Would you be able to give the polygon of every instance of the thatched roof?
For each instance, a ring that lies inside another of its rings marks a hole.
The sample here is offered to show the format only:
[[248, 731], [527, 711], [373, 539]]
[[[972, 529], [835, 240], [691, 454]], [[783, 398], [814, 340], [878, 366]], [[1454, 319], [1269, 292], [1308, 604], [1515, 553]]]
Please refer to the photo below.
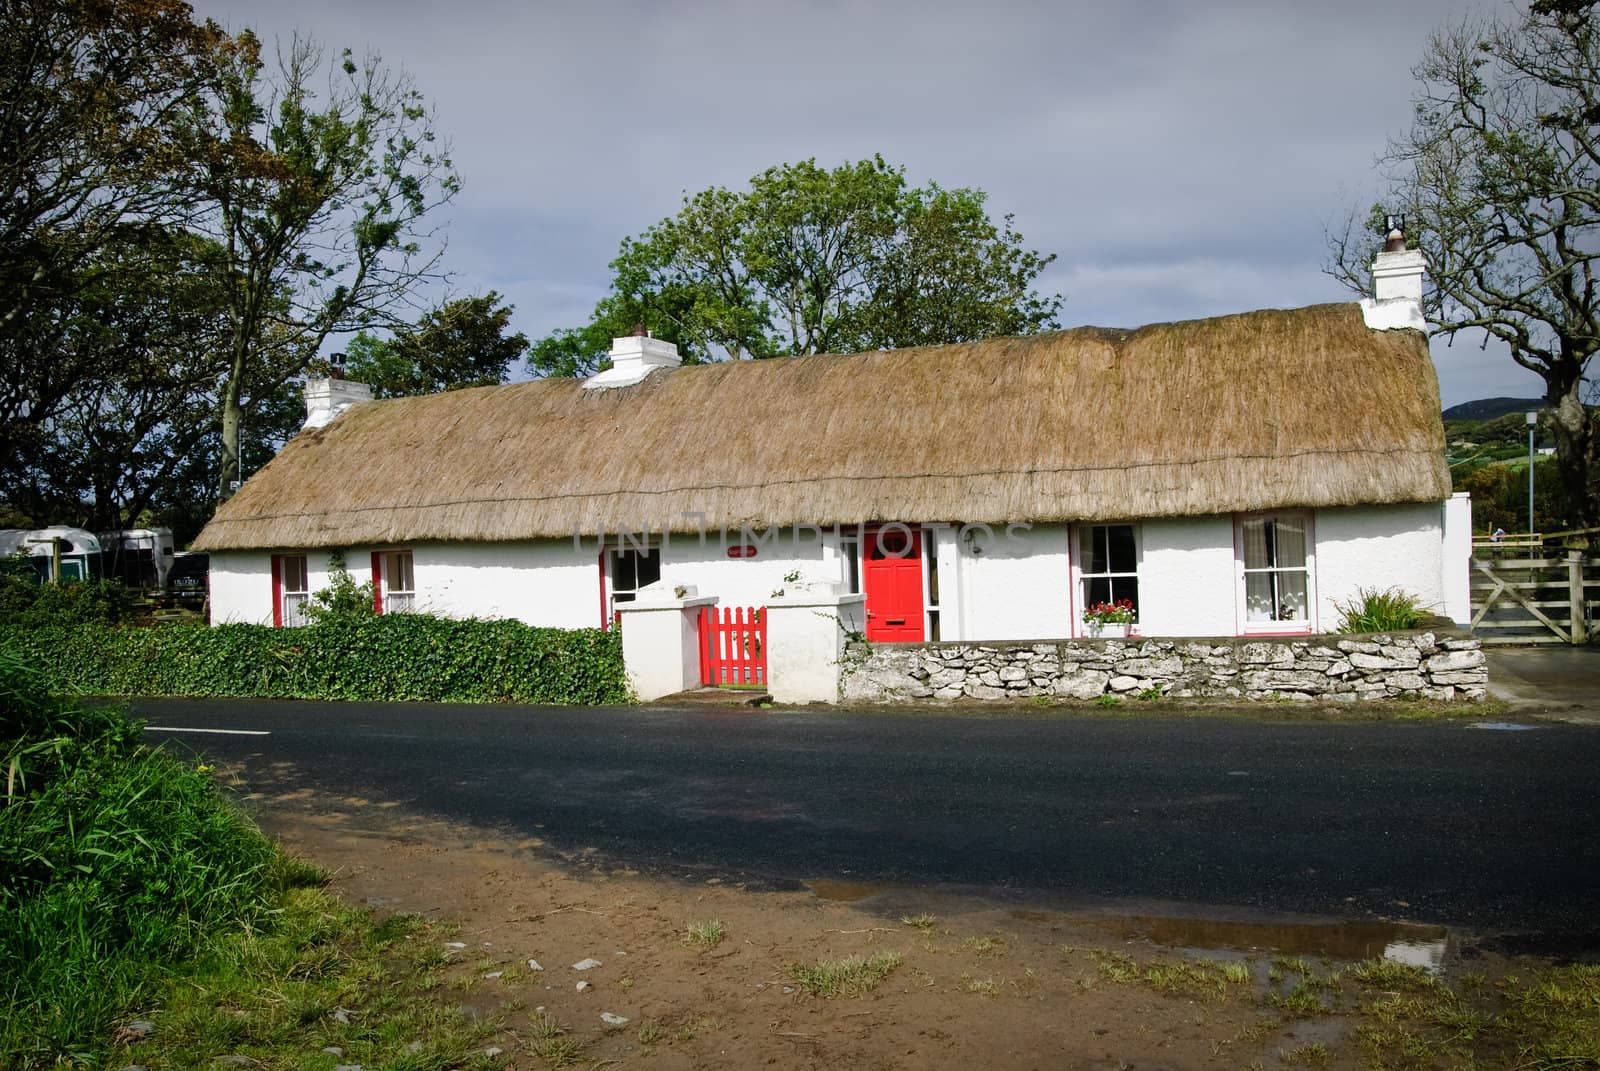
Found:
[[356, 405], [326, 428], [303, 432], [222, 507], [194, 545], [199, 549], [344, 546], [450, 540], [501, 541], [646, 527], [694, 531], [698, 512], [709, 527], [940, 520], [989, 523], [1097, 520], [1444, 499], [1449, 495], [1437, 382], [1423, 337], [1412, 331], [1370, 331], [1354, 304], [1251, 313], [1121, 331], [1091, 328], [928, 348], [691, 366], [656, 372], [634, 387], [586, 391], [578, 380], [552, 379]]

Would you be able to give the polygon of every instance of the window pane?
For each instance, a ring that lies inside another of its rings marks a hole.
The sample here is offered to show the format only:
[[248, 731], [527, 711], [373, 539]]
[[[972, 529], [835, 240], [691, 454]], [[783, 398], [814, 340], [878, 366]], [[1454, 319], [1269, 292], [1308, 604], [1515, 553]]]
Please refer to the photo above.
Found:
[[303, 594], [285, 594], [283, 601], [283, 622], [285, 626], [301, 626], [307, 623], [304, 609], [307, 597]]
[[1114, 577], [1109, 580], [1110, 601], [1115, 602], [1125, 599], [1132, 603], [1136, 614], [1139, 606], [1138, 595], [1138, 582], [1136, 577]]
[[1246, 574], [1246, 619], [1255, 622], [1276, 620], [1273, 612], [1276, 602], [1276, 575], [1270, 572], [1259, 572]]
[[637, 574], [636, 555], [632, 552], [613, 552], [612, 557], [612, 578], [614, 589], [621, 591], [634, 589], [638, 586], [636, 582]]
[[1244, 561], [1246, 569], [1255, 569], [1270, 568], [1272, 564], [1268, 541], [1269, 537], [1268, 530], [1271, 520], [1264, 518], [1247, 519], [1243, 524]]
[[1100, 603], [1112, 601], [1111, 579], [1103, 577], [1092, 577], [1084, 579], [1084, 604], [1085, 608], [1091, 607]]
[[390, 556], [390, 588], [396, 591], [409, 592], [414, 590], [413, 575], [413, 557], [411, 551], [394, 552]]
[[924, 549], [925, 553], [929, 608], [936, 608], [940, 605], [937, 557], [937, 536], [935, 532], [929, 531], [924, 534], [927, 542]]
[[308, 592], [307, 560], [304, 555], [284, 555], [281, 560], [281, 573], [283, 591], [304, 593]]
[[1137, 571], [1137, 554], [1133, 526], [1129, 525], [1114, 525], [1105, 528], [1110, 567], [1109, 571], [1115, 573], [1133, 573]]
[[637, 578], [637, 587], [643, 587], [661, 580], [661, 558], [659, 549], [653, 549], [638, 558], [638, 563], [636, 568]]
[[861, 594], [860, 579], [859, 542], [854, 539], [840, 541], [840, 551], [844, 567], [844, 578], [846, 585], [846, 594]]
[[1082, 568], [1085, 573], [1103, 573], [1107, 571], [1108, 561], [1106, 543], [1106, 531], [1104, 526], [1090, 526], [1081, 530], [1081, 550]]
[[1306, 535], [1303, 521], [1296, 519], [1276, 519], [1274, 526], [1275, 542], [1275, 567], [1302, 569], [1306, 567]]
[[[1278, 595], [1277, 615], [1273, 620], [1286, 621], [1307, 621], [1307, 577], [1305, 572], [1296, 570], [1277, 573]], [[1287, 527], [1281, 527], [1279, 532], [1288, 532]], [[1280, 543], [1280, 555], [1284, 546]]]

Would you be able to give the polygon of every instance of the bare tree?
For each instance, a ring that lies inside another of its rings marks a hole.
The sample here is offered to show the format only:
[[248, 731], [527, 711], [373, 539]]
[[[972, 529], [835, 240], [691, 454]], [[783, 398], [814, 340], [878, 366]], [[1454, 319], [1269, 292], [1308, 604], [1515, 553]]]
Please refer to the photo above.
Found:
[[[1378, 164], [1388, 190], [1367, 223], [1380, 222], [1385, 212], [1405, 214], [1409, 238], [1429, 259], [1425, 313], [1436, 335], [1481, 331], [1509, 346], [1512, 359], [1544, 379], [1547, 423], [1554, 438], [1571, 523], [1600, 524], [1599, 435], [1595, 413], [1583, 403], [1585, 373], [1600, 342], [1600, 292], [1596, 291], [1595, 268], [1600, 255], [1600, 31], [1596, 24], [1596, 0], [1540, 0], [1518, 21], [1467, 20], [1435, 33], [1415, 73], [1419, 82], [1413, 128], [1392, 140]], [[1329, 237], [1331, 274], [1363, 293], [1369, 285], [1368, 266], [1381, 238], [1353, 212]]]

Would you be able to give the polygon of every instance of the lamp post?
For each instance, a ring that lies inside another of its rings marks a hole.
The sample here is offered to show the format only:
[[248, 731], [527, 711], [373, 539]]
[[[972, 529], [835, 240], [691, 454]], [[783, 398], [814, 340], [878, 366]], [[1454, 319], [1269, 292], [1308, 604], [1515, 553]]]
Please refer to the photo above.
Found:
[[1528, 530], [1530, 538], [1534, 533], [1534, 438], [1538, 415], [1536, 411], [1525, 412], [1525, 419], [1528, 430], [1528, 440], [1529, 444], [1528, 455], [1529, 460], [1528, 469]]

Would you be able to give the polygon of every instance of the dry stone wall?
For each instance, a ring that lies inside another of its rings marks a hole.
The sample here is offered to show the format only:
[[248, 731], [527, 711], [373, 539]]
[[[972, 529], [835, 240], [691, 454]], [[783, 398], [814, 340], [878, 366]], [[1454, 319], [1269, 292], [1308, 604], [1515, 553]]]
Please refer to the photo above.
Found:
[[1277, 698], [1352, 701], [1415, 696], [1447, 700], [1479, 700], [1486, 694], [1487, 666], [1479, 639], [1462, 630], [1428, 630], [1377, 634], [1262, 640], [1240, 638], [1089, 640], [993, 643], [853, 644], [845, 653], [840, 696], [845, 701], [884, 702], [925, 699], [996, 699], [1041, 696], [1088, 700], [1104, 695], [1149, 693], [1152, 688], [1169, 697]]

